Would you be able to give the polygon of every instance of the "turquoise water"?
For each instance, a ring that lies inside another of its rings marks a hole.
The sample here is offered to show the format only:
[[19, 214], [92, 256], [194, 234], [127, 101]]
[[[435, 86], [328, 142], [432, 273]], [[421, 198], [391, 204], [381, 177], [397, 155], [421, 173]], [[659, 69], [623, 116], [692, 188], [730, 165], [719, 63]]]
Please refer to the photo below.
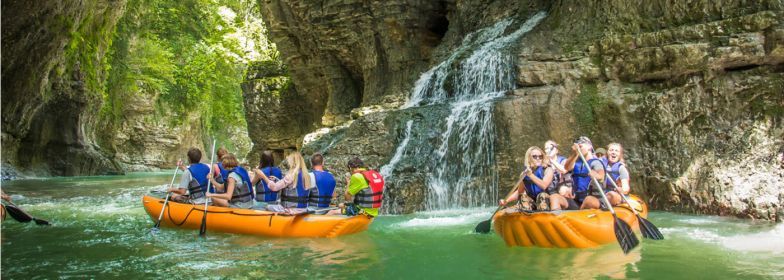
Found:
[[54, 225], [49, 227], [18, 223], [9, 217], [2, 225], [2, 279], [96, 278], [179, 278], [207, 278], [256, 279], [262, 278], [373, 279], [501, 279], [506, 278], [583, 279], [587, 278], [674, 279], [784, 279], [784, 225], [719, 217], [653, 212], [649, 218], [661, 229], [667, 239], [662, 241], [642, 240], [641, 246], [625, 256], [616, 244], [590, 250], [568, 249], [510, 248], [495, 234], [480, 235], [472, 233], [474, 226], [489, 216], [493, 208], [446, 210], [377, 218], [367, 232], [331, 239], [279, 239], [209, 232], [206, 238], [199, 238], [196, 231], [163, 228], [158, 234], [149, 234], [153, 223], [142, 208], [141, 195], [164, 187], [172, 177], [164, 173], [146, 173], [123, 176], [60, 178], [3, 182], [3, 189], [13, 196], [15, 203], [35, 216], [49, 221]]

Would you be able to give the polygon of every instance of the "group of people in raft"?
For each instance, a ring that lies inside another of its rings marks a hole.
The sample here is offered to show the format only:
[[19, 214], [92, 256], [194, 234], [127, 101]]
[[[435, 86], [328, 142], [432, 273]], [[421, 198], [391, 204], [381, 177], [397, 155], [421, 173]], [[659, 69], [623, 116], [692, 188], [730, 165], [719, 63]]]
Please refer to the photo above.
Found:
[[[362, 214], [374, 217], [378, 215], [378, 210], [381, 206], [384, 182], [382, 176], [377, 171], [366, 169], [362, 160], [356, 156], [346, 163], [350, 171], [346, 177], [346, 186], [345, 201], [353, 201], [353, 203], [340, 204], [339, 208], [331, 207], [336, 184], [335, 176], [323, 167], [324, 157], [319, 152], [310, 157], [311, 169], [309, 172], [304, 159], [300, 152], [292, 152], [286, 158], [289, 168], [285, 174], [275, 165], [272, 151], [265, 151], [261, 153], [259, 166], [252, 169], [250, 173], [240, 165], [236, 157], [224, 148], [220, 148], [217, 153], [219, 161], [212, 165], [201, 163], [202, 153], [198, 148], [191, 148], [187, 153], [189, 164], [186, 168], [180, 160], [177, 166], [184, 171], [178, 187], [168, 189], [172, 200], [183, 203], [202, 204], [209, 198], [213, 205], [224, 207], [268, 210], [278, 212], [290, 212], [315, 211], [331, 215], [355, 215]], [[208, 190], [208, 185], [215, 186]]]
[[[517, 190], [504, 199], [499, 200], [500, 207], [516, 200], [523, 210], [537, 210], [541, 211], [556, 210], [597, 209], [603, 206], [600, 191], [604, 192], [611, 205], [615, 206], [622, 203], [621, 193], [625, 195], [630, 192], [629, 179], [629, 172], [624, 164], [623, 149], [622, 145], [618, 143], [607, 144], [607, 149], [600, 148], [595, 151], [592, 143], [589, 138], [583, 136], [576, 139], [571, 147], [573, 154], [567, 158], [559, 155], [558, 145], [552, 140], [545, 141], [544, 150], [535, 146], [531, 147], [526, 151], [524, 161], [525, 166], [516, 185]], [[587, 162], [586, 166], [577, 153], [581, 153]]]

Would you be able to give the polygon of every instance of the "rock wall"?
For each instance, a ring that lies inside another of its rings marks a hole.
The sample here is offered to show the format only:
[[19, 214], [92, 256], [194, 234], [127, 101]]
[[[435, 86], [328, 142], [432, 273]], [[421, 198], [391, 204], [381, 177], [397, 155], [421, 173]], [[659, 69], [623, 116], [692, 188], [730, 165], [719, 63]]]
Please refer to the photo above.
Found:
[[91, 130], [101, 104], [101, 83], [106, 72], [99, 64], [105, 57], [111, 41], [111, 32], [123, 12], [125, 1], [12, 1], [2, 1], [2, 122], [2, 153], [4, 166], [14, 166], [23, 172], [56, 175], [102, 174], [118, 172], [118, 166], [97, 147]]
[[[324, 107], [321, 126], [331, 126], [348, 118], [353, 119], [334, 128], [324, 128], [302, 139], [318, 135], [318, 141], [305, 141], [304, 152], [327, 151], [327, 162], [339, 170], [353, 154], [367, 157], [371, 167], [380, 167], [390, 160], [402, 139], [406, 120], [444, 117], [436, 107], [398, 110], [399, 101], [407, 98], [417, 76], [456, 47], [467, 33], [506, 17], [526, 18], [534, 10], [546, 10], [549, 16], [520, 42], [517, 82], [519, 89], [496, 101], [496, 157], [500, 183], [499, 192], [504, 194], [519, 172], [522, 154], [531, 144], [540, 146], [548, 139], [556, 139], [565, 151], [576, 135], [589, 135], [598, 144], [620, 141], [626, 147], [626, 157], [633, 175], [633, 188], [647, 198], [655, 208], [776, 220], [784, 216], [784, 156], [782, 78], [782, 1], [774, 1], [586, 1], [435, 1], [421, 6], [395, 1], [371, 4], [349, 1], [329, 4], [313, 1], [296, 1], [288, 5], [266, 0], [263, 12], [298, 91]], [[394, 170], [408, 180], [389, 188], [390, 212], [408, 212], [421, 209], [424, 174], [428, 169], [403, 165]], [[399, 50], [384, 64], [377, 50]], [[413, 132], [438, 134], [437, 125], [430, 131]], [[360, 130], [374, 131], [372, 140]], [[425, 150], [435, 143], [417, 143]], [[392, 40], [401, 33], [406, 42]], [[335, 99], [348, 101], [336, 107]], [[410, 15], [420, 15], [413, 24]]]

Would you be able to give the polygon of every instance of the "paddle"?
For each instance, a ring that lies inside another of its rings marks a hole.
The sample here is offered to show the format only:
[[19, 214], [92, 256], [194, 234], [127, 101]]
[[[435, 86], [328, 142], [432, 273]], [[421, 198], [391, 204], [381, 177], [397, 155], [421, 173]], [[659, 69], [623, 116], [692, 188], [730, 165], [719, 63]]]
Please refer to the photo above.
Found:
[[[639, 244], [639, 241], [633, 232], [628, 224], [624, 221], [618, 218], [613, 208], [609, 202], [603, 191], [600, 186], [601, 186], [596, 178], [591, 177], [593, 181], [596, 185], [600, 187], [599, 193], [600, 193], [602, 199], [614, 218], [614, 232], [617, 239], [624, 253], [628, 255], [628, 252]], [[581, 147], [577, 152], [577, 153], [585, 166], [590, 170], [590, 166], [587, 161], [582, 154]]]
[[[156, 233], [159, 229], [162, 219], [164, 211], [166, 207], [171, 194], [172, 193], [167, 191], [167, 195], [157, 221], [152, 230], [153, 233]], [[172, 188], [178, 171], [180, 166], [176, 166], [178, 167], [175, 167], [174, 174], [170, 183], [169, 188], [170, 189]]]
[[[496, 215], [498, 211], [499, 211], [506, 206], [502, 205], [497, 208], [490, 217], [489, 219], [481, 222], [475, 227], [475, 232], [485, 234], [489, 232], [491, 227], [492, 218]], [[518, 182], [510, 192], [504, 198], [510, 196], [513, 192], [517, 190], [520, 183], [521, 183], [519, 180]]]
[[[199, 235], [203, 237], [206, 233], [206, 220], [207, 218], [209, 197], [206, 197], [206, 194], [210, 192], [209, 191], [211, 186], [211, 179], [208, 179], [208, 183], [207, 188], [205, 191], [205, 197], [204, 212], [201, 225], [200, 227], [200, 231]], [[208, 176], [213, 176], [214, 157], [215, 151], [216, 140], [213, 140], [213, 141], [210, 164], [210, 171]]]
[[51, 225], [48, 221], [41, 219], [36, 218], [26, 212], [14, 204], [10, 201], [5, 200], [5, 207], [9, 215], [13, 218], [19, 222], [26, 223], [34, 220], [37, 225]]
[[[622, 191], [612, 179], [608, 181], [610, 181], [617, 191], [618, 190], [623, 202], [629, 205], [629, 207], [636, 216], [638, 220], [640, 226], [640, 230], [644, 238], [652, 239], [657, 240], [663, 240], [664, 238], [662, 234], [656, 226], [646, 219], [640, 216], [639, 214], [633, 206], [622, 192]], [[607, 173], [605, 168], [605, 181], [607, 177]]]

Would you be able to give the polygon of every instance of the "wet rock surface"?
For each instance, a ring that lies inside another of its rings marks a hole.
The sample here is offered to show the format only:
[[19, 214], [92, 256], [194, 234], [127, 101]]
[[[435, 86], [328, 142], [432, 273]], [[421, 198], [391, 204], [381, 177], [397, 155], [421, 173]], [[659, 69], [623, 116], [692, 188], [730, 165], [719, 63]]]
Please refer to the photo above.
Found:
[[[579, 135], [588, 135], [599, 145], [617, 141], [625, 145], [627, 162], [633, 175], [632, 187], [646, 198], [654, 208], [775, 220], [781, 220], [784, 187], [781, 160], [776, 158], [784, 146], [782, 83], [783, 40], [782, 5], [779, 1], [727, 1], [682, 2], [650, 1], [635, 3], [624, 1], [560, 1], [522, 4], [512, 1], [444, 1], [448, 28], [441, 40], [425, 53], [402, 53], [404, 61], [419, 61], [406, 74], [414, 77], [436, 63], [457, 46], [465, 35], [507, 16], [527, 17], [531, 10], [546, 10], [549, 16], [519, 42], [517, 70], [518, 89], [494, 101], [496, 132], [495, 156], [499, 179], [499, 193], [504, 193], [519, 175], [523, 152], [531, 145], [542, 146], [545, 140], [553, 139], [561, 144], [562, 153], [568, 153], [570, 140]], [[336, 118], [353, 107], [390, 104], [389, 100], [405, 100], [410, 94], [415, 78], [396, 75], [367, 75], [367, 66], [380, 67], [375, 56], [368, 56], [363, 42], [385, 49], [395, 45], [384, 39], [395, 32], [378, 28], [382, 40], [347, 25], [355, 19], [371, 17], [380, 22], [399, 21], [405, 14], [364, 13], [346, 8], [357, 3], [342, 1], [344, 6], [315, 8], [315, 2], [299, 1], [287, 7], [274, 1], [277, 11], [265, 11], [292, 75], [292, 83], [307, 96], [325, 98], [321, 89], [328, 89], [327, 99], [338, 97], [346, 91], [357, 97], [357, 77], [383, 79], [389, 84], [364, 91], [361, 103], [350, 97], [344, 107], [326, 105], [321, 125], [332, 126], [352, 116]], [[432, 113], [410, 114], [412, 109], [396, 110], [393, 105], [385, 112], [355, 117], [352, 123], [303, 146], [305, 152], [328, 151], [328, 163], [340, 169], [350, 155], [366, 155], [371, 166], [379, 167], [390, 161], [401, 139], [406, 120], [443, 118], [444, 114]], [[394, 170], [387, 198], [392, 200], [389, 212], [406, 212], [422, 209], [427, 159], [403, 160]], [[439, 134], [443, 127], [430, 119], [430, 125], [413, 129], [414, 133]], [[431, 13], [423, 18], [438, 16], [432, 9], [409, 6], [407, 13]], [[332, 9], [341, 10], [332, 14], [344, 24], [319, 17]], [[421, 29], [401, 24], [402, 34], [412, 34]], [[408, 143], [429, 150], [439, 143]], [[356, 134], [357, 128], [376, 129], [370, 134]], [[376, 80], [366, 79], [362, 83], [382, 84]], [[345, 54], [338, 50], [358, 50]], [[342, 42], [359, 43], [348, 47]]]

